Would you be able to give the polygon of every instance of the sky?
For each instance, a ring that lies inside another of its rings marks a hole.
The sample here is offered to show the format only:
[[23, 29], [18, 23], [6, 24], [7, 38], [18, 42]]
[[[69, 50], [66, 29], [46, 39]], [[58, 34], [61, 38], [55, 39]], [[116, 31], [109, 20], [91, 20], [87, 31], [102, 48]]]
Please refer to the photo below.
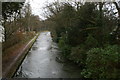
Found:
[[[43, 7], [45, 7], [45, 4], [57, 1], [57, 0], [26, 0], [27, 3], [29, 1], [32, 9], [32, 14], [38, 15], [40, 17], [40, 19], [43, 19], [44, 21], [45, 18], [43, 14], [44, 13]], [[58, 1], [61, 1], [62, 2], [62, 1], [67, 1], [67, 0], [58, 0]], [[68, 1], [72, 1], [72, 0], [68, 0]], [[75, 1], [79, 1], [79, 0], [75, 0]], [[81, 0], [81, 1], [84, 1], [84, 0]], [[99, 1], [99, 0], [96, 0], [96, 1]], [[107, 0], [110, 1], [110, 0]], [[73, 1], [74, 1], [74, 0]]]
[[55, 0], [26, 0], [27, 3], [29, 1], [32, 9], [32, 14], [38, 15], [41, 19], [45, 19], [44, 14], [43, 16], [44, 9], [43, 11], [43, 7], [45, 7], [45, 4], [48, 3], [54, 2]]
[[[44, 9], [43, 11], [43, 7], [45, 7], [45, 4], [50, 3], [57, 1], [62, 2], [67, 1], [67, 0], [26, 0], [26, 2], [30, 2], [31, 7], [32, 9], [32, 13], [39, 16], [41, 19], [45, 19], [44, 14], [43, 16]], [[69, 0], [68, 1], [72, 1], [73, 0]], [[78, 0], [76, 0], [76, 1], [77, 1]]]

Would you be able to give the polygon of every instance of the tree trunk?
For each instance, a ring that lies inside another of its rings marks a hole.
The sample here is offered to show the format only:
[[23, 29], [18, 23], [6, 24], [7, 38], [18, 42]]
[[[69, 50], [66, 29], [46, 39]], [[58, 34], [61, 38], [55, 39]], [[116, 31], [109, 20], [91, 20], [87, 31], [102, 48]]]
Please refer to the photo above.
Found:
[[120, 31], [120, 8], [116, 2], [113, 3], [115, 4], [117, 11], [118, 9], [118, 24], [117, 31]]
[[119, 42], [120, 38], [120, 8], [116, 2], [113, 2], [115, 5], [118, 12], [118, 25], [116, 29], [116, 33], [115, 31], [116, 34], [116, 37]]

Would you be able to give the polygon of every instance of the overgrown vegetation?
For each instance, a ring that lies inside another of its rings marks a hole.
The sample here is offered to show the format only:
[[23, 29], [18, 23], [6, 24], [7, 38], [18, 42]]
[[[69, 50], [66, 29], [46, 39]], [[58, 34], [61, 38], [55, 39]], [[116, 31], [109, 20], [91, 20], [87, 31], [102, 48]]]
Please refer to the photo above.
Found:
[[42, 26], [43, 26], [42, 23], [44, 23], [40, 20], [39, 16], [33, 15], [31, 11], [31, 8], [29, 3], [24, 4], [24, 2], [3, 2], [2, 5], [3, 6], [2, 10], [3, 8], [2, 13], [2, 23], [5, 29], [5, 41], [3, 43], [3, 53], [4, 55], [4, 51], [9, 48], [15, 45], [16, 44], [21, 43], [25, 43], [25, 42], [30, 40], [31, 39], [35, 36], [37, 32], [39, 32]]
[[86, 64], [85, 70], [84, 68], [83, 71], [80, 73], [86, 78], [120, 78], [119, 76], [120, 74], [119, 75], [120, 69], [119, 71], [120, 64], [119, 66], [120, 61], [119, 56], [120, 58], [120, 49], [119, 49], [120, 47], [117, 45], [109, 45], [104, 48], [94, 48], [90, 49], [87, 53]]
[[[54, 41], [58, 42], [58, 45], [64, 57], [78, 64], [82, 70], [81, 75], [86, 78], [120, 78], [120, 58], [119, 60], [120, 54], [120, 26], [119, 17], [120, 9], [116, 6], [118, 6], [118, 3], [117, 2], [111, 3], [104, 2], [104, 3], [99, 2], [93, 3], [87, 3], [87, 2], [84, 4], [80, 2], [71, 2], [73, 3], [68, 2], [64, 2], [58, 3], [59, 2], [55, 2], [50, 4], [49, 3], [46, 7], [47, 12], [48, 11], [46, 14], [47, 20], [45, 21], [49, 22], [49, 27], [51, 24], [52, 32], [52, 36]], [[114, 13], [114, 9], [116, 9], [119, 11]], [[112, 8], [113, 6], [117, 8]], [[116, 15], [117, 13], [118, 15], [118, 16]]]

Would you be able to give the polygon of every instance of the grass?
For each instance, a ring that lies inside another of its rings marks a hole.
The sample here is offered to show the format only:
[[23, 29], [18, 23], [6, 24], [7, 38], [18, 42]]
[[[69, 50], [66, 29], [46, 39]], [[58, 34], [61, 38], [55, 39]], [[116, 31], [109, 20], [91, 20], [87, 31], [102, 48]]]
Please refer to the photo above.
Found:
[[[14, 45], [9, 48], [6, 49], [3, 54], [2, 57], [3, 58], [2, 61], [3, 65], [2, 63], [3, 71], [3, 75], [8, 77], [12, 77], [17, 68], [18, 68], [19, 64], [21, 64], [21, 62], [24, 58], [27, 53], [31, 47], [33, 43], [34, 43], [38, 36], [38, 34], [35, 38], [34, 36], [35, 36], [35, 35], [28, 38], [27, 39], [20, 42]], [[11, 69], [10, 67], [9, 69], [10, 66], [8, 65], [10, 65], [13, 64]], [[6, 70], [8, 67], [8, 71]], [[33, 36], [34, 38], [33, 40]], [[24, 49], [25, 48], [27, 49]]]

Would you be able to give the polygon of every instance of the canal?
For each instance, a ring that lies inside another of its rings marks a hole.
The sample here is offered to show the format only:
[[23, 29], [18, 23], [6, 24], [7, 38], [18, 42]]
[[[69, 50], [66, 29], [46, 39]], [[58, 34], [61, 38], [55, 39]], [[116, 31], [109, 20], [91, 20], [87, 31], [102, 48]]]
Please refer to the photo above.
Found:
[[41, 32], [39, 36], [29, 52], [28, 53], [28, 54], [22, 63], [15, 75], [14, 78], [78, 78], [82, 77], [80, 75], [81, 70], [80, 67], [79, 67], [73, 63], [69, 61], [62, 63], [64, 62], [60, 62], [56, 60], [58, 59], [60, 55], [60, 50], [59, 52], [57, 44], [52, 41], [52, 38], [50, 32]]

